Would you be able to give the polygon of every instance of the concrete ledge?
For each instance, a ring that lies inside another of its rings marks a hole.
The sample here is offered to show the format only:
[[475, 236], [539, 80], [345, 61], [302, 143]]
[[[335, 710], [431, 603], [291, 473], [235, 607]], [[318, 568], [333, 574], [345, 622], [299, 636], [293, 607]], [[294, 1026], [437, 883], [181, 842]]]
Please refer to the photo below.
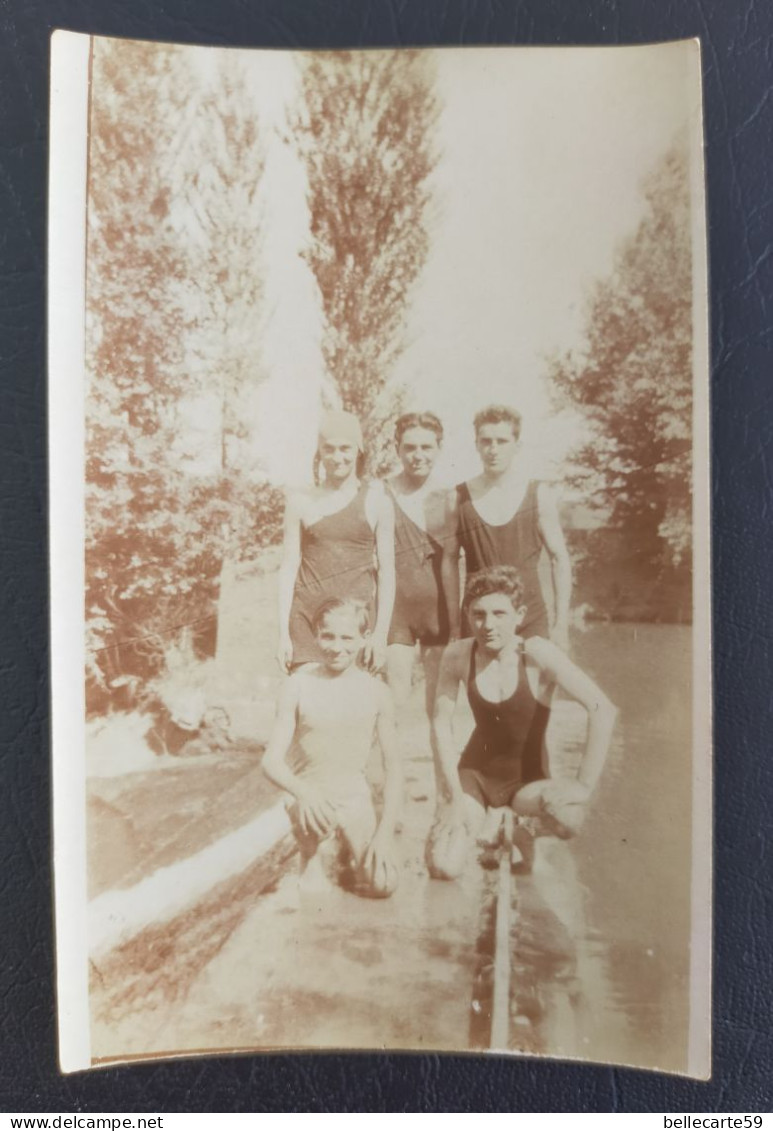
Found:
[[88, 935], [91, 958], [103, 956], [150, 926], [171, 920], [204, 897], [213, 887], [242, 872], [273, 848], [292, 829], [284, 803], [279, 803], [238, 829], [191, 856], [159, 869], [132, 887], [104, 892], [88, 904]]

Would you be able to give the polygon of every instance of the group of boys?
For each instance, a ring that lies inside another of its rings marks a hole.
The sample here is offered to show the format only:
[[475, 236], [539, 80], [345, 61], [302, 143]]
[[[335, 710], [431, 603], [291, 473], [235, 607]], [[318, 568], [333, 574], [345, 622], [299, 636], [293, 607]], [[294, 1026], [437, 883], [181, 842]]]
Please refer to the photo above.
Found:
[[[482, 473], [453, 491], [437, 487], [432, 473], [442, 445], [443, 427], [434, 413], [406, 414], [396, 424], [396, 443], [402, 469], [385, 484], [394, 504], [396, 592], [383, 679], [358, 663], [371, 629], [366, 606], [343, 595], [327, 599], [317, 610], [312, 623], [321, 660], [295, 669], [281, 688], [276, 722], [262, 765], [272, 780], [293, 796], [292, 815], [301, 853], [304, 884], [324, 884], [332, 851], [341, 883], [359, 894], [374, 897], [391, 896], [400, 878], [395, 836], [403, 801], [403, 773], [394, 712], [407, 701], [417, 644], [423, 665], [439, 808], [427, 844], [428, 872], [437, 879], [454, 879], [464, 870], [473, 839], [493, 839], [486, 814], [516, 813], [513, 859], [528, 868], [534, 832], [570, 836], [579, 828], [609, 747], [615, 712], [607, 697], [566, 655], [572, 573], [554, 496], [545, 485], [526, 478], [519, 467], [520, 415], [505, 406], [492, 406], [475, 417], [475, 437]], [[552, 696], [557, 686], [585, 707], [589, 721], [585, 752], [576, 778], [550, 778], [546, 771], [544, 743]], [[375, 731], [384, 761], [384, 798], [377, 817], [366, 775]], [[462, 684], [476, 725], [461, 755], [453, 735], [452, 718]], [[549, 615], [538, 570], [543, 552], [549, 559], [553, 593]], [[294, 746], [301, 752], [300, 768], [291, 768], [287, 756]], [[465, 576], [464, 599], [460, 602], [460, 567]]]

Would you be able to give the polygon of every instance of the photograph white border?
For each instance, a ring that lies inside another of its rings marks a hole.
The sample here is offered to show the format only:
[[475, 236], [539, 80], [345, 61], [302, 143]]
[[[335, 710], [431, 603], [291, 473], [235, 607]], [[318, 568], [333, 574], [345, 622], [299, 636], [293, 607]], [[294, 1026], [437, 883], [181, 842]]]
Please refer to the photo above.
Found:
[[[84, 465], [85, 461], [85, 269], [90, 35], [56, 30], [51, 39], [48, 253], [48, 416], [49, 450], [52, 752], [57, 998], [60, 1067], [65, 1074], [91, 1067], [88, 979], [88, 928], [85, 781]], [[691, 180], [693, 207], [693, 358], [694, 392], [693, 441], [694, 488], [692, 798], [690, 1009], [687, 1075], [707, 1080], [711, 1073], [712, 851], [712, 758], [709, 332], [702, 117], [700, 97], [694, 109], [702, 127], [692, 131]], [[700, 42], [693, 40], [689, 99], [700, 89]]]

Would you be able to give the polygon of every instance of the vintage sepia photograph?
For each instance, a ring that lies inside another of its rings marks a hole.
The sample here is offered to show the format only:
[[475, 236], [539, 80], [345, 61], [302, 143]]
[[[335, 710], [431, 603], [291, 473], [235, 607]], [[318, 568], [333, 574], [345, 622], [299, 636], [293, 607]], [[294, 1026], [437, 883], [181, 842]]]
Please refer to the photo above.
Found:
[[697, 41], [624, 48], [487, 48], [305, 52], [192, 47], [55, 33], [52, 78], [50, 364], [53, 739], [60, 1059], [64, 1071], [147, 1058], [277, 1050], [403, 1050], [498, 1053], [628, 1065], [703, 1078], [710, 1074], [711, 768], [708, 506], [708, 352], [700, 64]]

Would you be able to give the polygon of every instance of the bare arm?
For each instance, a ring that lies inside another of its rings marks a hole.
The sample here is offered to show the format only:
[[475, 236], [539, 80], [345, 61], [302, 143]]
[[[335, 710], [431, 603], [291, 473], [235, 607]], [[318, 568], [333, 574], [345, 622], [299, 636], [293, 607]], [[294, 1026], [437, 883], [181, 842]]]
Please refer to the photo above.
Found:
[[286, 761], [295, 733], [298, 703], [298, 687], [297, 676], [290, 676], [283, 684], [279, 694], [275, 723], [263, 759], [262, 768], [271, 781], [294, 796], [298, 803], [300, 822], [307, 832], [323, 837], [334, 827], [336, 818], [333, 805], [315, 790], [311, 788], [291, 770]]
[[551, 642], [536, 637], [526, 642], [527, 654], [532, 656], [551, 680], [562, 690], [586, 709], [588, 716], [588, 726], [585, 749], [577, 774], [577, 781], [590, 792], [595, 788], [607, 758], [617, 712], [615, 707], [592, 679], [584, 672], [559, 648]]
[[381, 484], [373, 501], [376, 508], [375, 535], [378, 572], [377, 585], [377, 605], [376, 622], [373, 632], [373, 648], [374, 666], [379, 667], [383, 665], [388, 634], [391, 622], [396, 590], [395, 567], [395, 550], [394, 511], [392, 502]]
[[292, 676], [282, 684], [279, 694], [274, 725], [263, 757], [262, 766], [264, 772], [277, 786], [297, 796], [298, 779], [285, 762], [292, 743], [296, 727], [297, 697], [297, 681]]
[[431, 724], [438, 755], [439, 767], [443, 780], [437, 784], [447, 792], [453, 810], [460, 811], [463, 805], [463, 794], [458, 773], [459, 751], [453, 737], [452, 722], [462, 676], [464, 656], [469, 657], [470, 642], [462, 641], [449, 645], [444, 651], [440, 666], [433, 718]]
[[390, 867], [396, 865], [395, 856], [394, 832], [403, 797], [403, 768], [396, 737], [393, 703], [391, 693], [385, 685], [379, 685], [379, 702], [376, 729], [382, 753], [385, 773], [384, 798], [382, 813], [377, 829], [364, 855], [363, 864], [366, 873], [370, 872], [375, 882], [391, 891], [393, 886], [389, 880]]
[[538, 518], [540, 535], [549, 557], [554, 599], [555, 618], [551, 631], [551, 638], [561, 647], [566, 649], [568, 642], [569, 615], [572, 586], [572, 571], [570, 558], [559, 516], [556, 494], [545, 485], [541, 483], [538, 493]]
[[445, 524], [442, 540], [443, 550], [441, 561], [441, 580], [449, 618], [449, 637], [452, 642], [458, 639], [460, 631], [460, 547], [458, 537], [457, 491], [450, 491], [446, 502]]
[[294, 590], [301, 559], [301, 522], [299, 501], [296, 496], [288, 496], [285, 509], [284, 526], [283, 556], [278, 579], [279, 619], [280, 642], [277, 658], [282, 668], [287, 671], [292, 661], [292, 648], [289, 623]]

